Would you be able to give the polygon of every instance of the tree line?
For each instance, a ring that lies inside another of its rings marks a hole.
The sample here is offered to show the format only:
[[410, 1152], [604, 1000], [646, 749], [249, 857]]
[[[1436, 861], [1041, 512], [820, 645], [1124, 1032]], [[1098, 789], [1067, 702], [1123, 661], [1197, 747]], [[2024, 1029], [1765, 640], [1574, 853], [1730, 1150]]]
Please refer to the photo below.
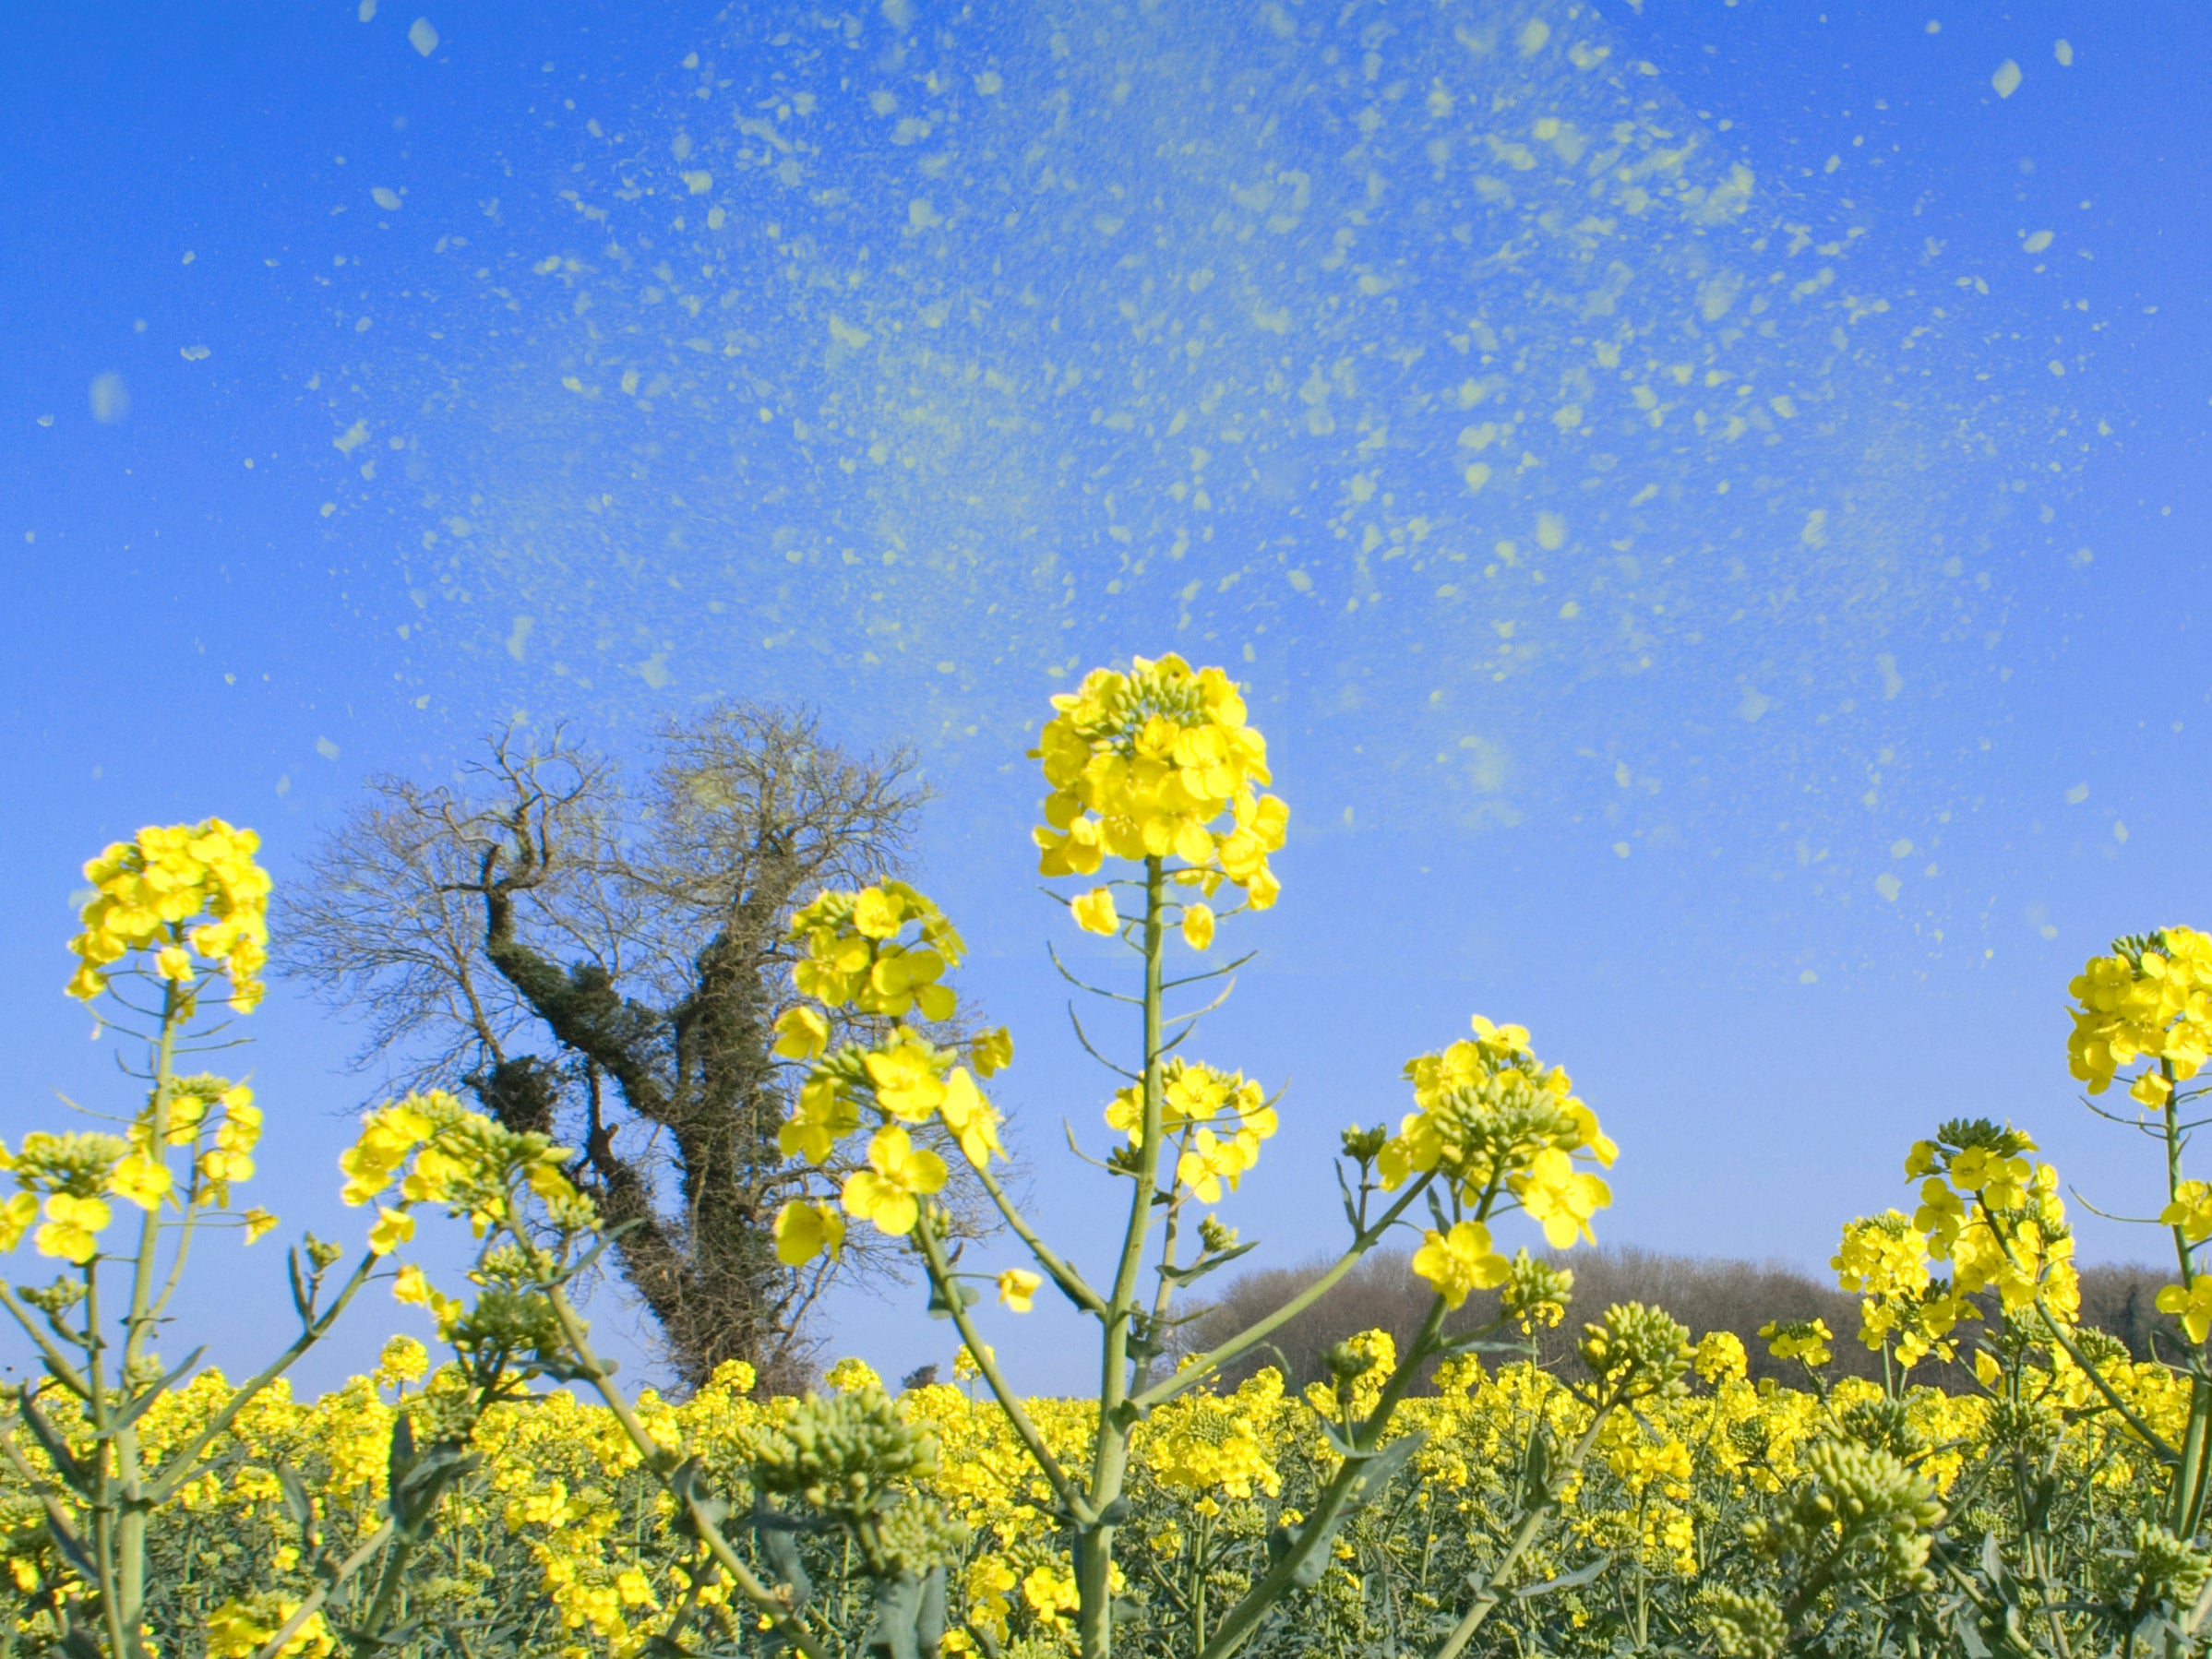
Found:
[[[1572, 1365], [1582, 1325], [1616, 1303], [1638, 1302], [1664, 1308], [1696, 1335], [1728, 1331], [1744, 1343], [1751, 1377], [1802, 1385], [1805, 1374], [1798, 1362], [1775, 1360], [1758, 1331], [1769, 1322], [1822, 1319], [1835, 1337], [1829, 1374], [1881, 1379], [1881, 1357], [1859, 1342], [1859, 1299], [1789, 1265], [1669, 1254], [1616, 1245], [1551, 1255], [1574, 1275], [1572, 1308], [1561, 1326], [1534, 1332], [1537, 1358], [1548, 1366]], [[1404, 1345], [1427, 1312], [1429, 1287], [1412, 1275], [1405, 1252], [1377, 1251], [1273, 1336], [1273, 1350], [1249, 1357], [1223, 1379], [1227, 1387], [1266, 1365], [1276, 1365], [1299, 1387], [1327, 1377], [1326, 1355], [1333, 1344], [1367, 1330], [1384, 1329]], [[2171, 1281], [2171, 1274], [2133, 1263], [2081, 1267], [2081, 1323], [2118, 1337], [2137, 1360], [2175, 1356], [2192, 1346], [2173, 1319], [2152, 1306], [2158, 1290]], [[1180, 1334], [1183, 1345], [1202, 1352], [1219, 1332], [1238, 1330], [1298, 1295], [1325, 1264], [1252, 1270], [1235, 1279]], [[1955, 1390], [1971, 1390], [1970, 1346], [1974, 1325], [1959, 1327], [1960, 1359], [1929, 1362], [1913, 1371], [1912, 1380]], [[1497, 1292], [1477, 1292], [1455, 1318], [1469, 1329], [1495, 1319]]]

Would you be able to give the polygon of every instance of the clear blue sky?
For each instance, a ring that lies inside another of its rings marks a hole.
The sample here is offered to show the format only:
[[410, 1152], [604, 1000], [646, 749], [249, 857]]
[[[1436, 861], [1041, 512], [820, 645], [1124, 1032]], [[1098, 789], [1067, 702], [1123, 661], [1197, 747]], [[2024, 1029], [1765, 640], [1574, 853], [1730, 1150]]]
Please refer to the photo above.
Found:
[[[0, 48], [10, 137], [0, 155], [0, 548], [9, 562], [0, 707], [17, 794], [1, 980], [18, 1059], [6, 1134], [53, 1117], [52, 1092], [113, 1089], [61, 987], [77, 864], [138, 823], [219, 813], [260, 828], [281, 881], [375, 770], [443, 776], [493, 722], [560, 720], [625, 753], [659, 720], [723, 695], [813, 699], [851, 744], [915, 743], [938, 785], [923, 876], [978, 946], [968, 982], [1018, 1035], [1006, 1089], [1047, 1223], [1095, 1251], [1098, 1205], [1059, 1146], [1062, 1117], [1094, 1131], [1107, 1080], [1076, 1056], [1042, 951], [1058, 923], [1029, 886], [1027, 737], [1050, 690], [1094, 660], [1174, 648], [1244, 674], [1295, 814], [1281, 908], [1245, 931], [1265, 952], [1203, 1052], [1291, 1088], [1281, 1139], [1228, 1216], [1285, 1261], [1328, 1246], [1336, 1128], [1405, 1109], [1398, 1065], [1485, 1014], [1527, 1022], [1624, 1145], [1605, 1238], [1819, 1265], [1845, 1218], [1900, 1200], [1903, 1149], [1943, 1116], [2012, 1116], [2104, 1208], [2140, 1211], [2150, 1177], [2074, 1104], [2063, 1062], [2064, 980], [2113, 933], [2212, 917], [2202, 851], [2212, 676], [2202, 644], [2212, 362], [2201, 80], [2212, 17], [2194, 6], [1704, 3], [1168, 7], [1101, 24], [1096, 7], [462, 6], [316, 5], [18, 7]], [[269, 1201], [291, 1219], [334, 1225], [330, 1160], [371, 1080], [341, 1070], [353, 1034], [280, 986], [252, 1059], [271, 1115]], [[839, 1307], [840, 1342], [891, 1371], [950, 1356], [942, 1326], [858, 1299]], [[278, 1295], [279, 1262], [247, 1256], [208, 1310], [242, 1343]], [[2133, 1236], [2083, 1217], [2086, 1255], [2136, 1256]], [[1065, 1354], [1029, 1363], [1038, 1387], [1082, 1380]]]

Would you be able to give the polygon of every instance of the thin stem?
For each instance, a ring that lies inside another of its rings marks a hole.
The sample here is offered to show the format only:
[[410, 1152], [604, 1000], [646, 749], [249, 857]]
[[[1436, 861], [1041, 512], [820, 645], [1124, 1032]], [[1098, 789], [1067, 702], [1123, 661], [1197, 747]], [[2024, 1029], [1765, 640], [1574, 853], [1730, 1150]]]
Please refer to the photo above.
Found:
[[974, 1329], [928, 1216], [917, 1220], [915, 1235], [928, 1273], [939, 1295], [952, 1310], [952, 1319], [974, 1365], [1062, 1506], [1080, 1521], [1089, 1514], [1082, 1497], [1004, 1379], [990, 1350]]
[[1139, 1413], [1151, 1411], [1261, 1343], [1268, 1336], [1321, 1299], [1376, 1246], [1433, 1179], [1433, 1173], [1425, 1173], [1414, 1181], [1371, 1227], [1357, 1235], [1351, 1247], [1327, 1271], [1281, 1307], [1130, 1399], [1130, 1405]]
[[[147, 1507], [142, 1501], [144, 1471], [136, 1420], [126, 1422], [114, 1437], [114, 1458], [122, 1486], [122, 1510], [116, 1523], [118, 1611], [131, 1645], [114, 1649], [117, 1657], [142, 1650], [138, 1636], [145, 1594]], [[159, 1250], [161, 1199], [157, 1197], [143, 1212], [133, 1266], [120, 1382], [127, 1398], [152, 1331], [154, 1286], [160, 1275]], [[166, 983], [147, 1119], [150, 1156], [166, 1162], [168, 1117], [174, 1089], [173, 1066], [176, 1036], [192, 1006], [189, 993], [175, 980]]]
[[1535, 1542], [1558, 1502], [1558, 1495], [1585, 1460], [1610, 1413], [1620, 1404], [1617, 1393], [1595, 1412], [1591, 1423], [1543, 1494], [1524, 1515], [1501, 1558], [1485, 1581], [1484, 1588], [1438, 1649], [1431, 1659], [1455, 1659], [1502, 1598], [1499, 1589], [1527, 1548]]
[[329, 1581], [319, 1584], [256, 1653], [253, 1659], [277, 1659], [290, 1641], [327, 1603], [331, 1595], [345, 1584], [384, 1547], [393, 1533], [395, 1523], [389, 1517], [338, 1567]]
[[[1088, 1497], [1096, 1512], [1103, 1513], [1119, 1498], [1127, 1466], [1130, 1417], [1124, 1413], [1131, 1381], [1128, 1344], [1138, 1308], [1138, 1284], [1151, 1223], [1163, 1140], [1163, 974], [1166, 892], [1164, 860], [1149, 856], [1144, 866], [1145, 912], [1140, 927], [1143, 962], [1142, 1116], [1130, 1213], [1104, 1320], [1098, 1414]], [[1075, 1553], [1081, 1659], [1109, 1659], [1111, 1649], [1111, 1558], [1114, 1526], [1097, 1521], [1078, 1530]]]
[[210, 1444], [226, 1432], [239, 1413], [326, 1335], [374, 1271], [381, 1259], [365, 1252], [329, 1308], [302, 1329], [300, 1335], [266, 1367], [237, 1388], [197, 1434], [170, 1458], [149, 1486], [144, 1501], [151, 1508], [166, 1503], [178, 1487], [197, 1473], [199, 1459]]
[[[1347, 1505], [1364, 1480], [1367, 1454], [1345, 1457], [1286, 1549], [1272, 1562], [1269, 1570], [1222, 1619], [1199, 1659], [1227, 1659], [1255, 1629], [1261, 1618], [1297, 1581], [1297, 1574], [1317, 1549], [1326, 1548]], [[1376, 1405], [1349, 1438], [1355, 1453], [1370, 1454], [1378, 1448], [1399, 1402], [1434, 1347], [1449, 1306], [1441, 1295], [1432, 1298], [1429, 1310], [1403, 1359], [1380, 1390]]]
[[1046, 1245], [1023, 1216], [1003, 1187], [987, 1169], [977, 1164], [974, 1167], [977, 1179], [1012, 1231], [1058, 1285], [1086, 1311], [1103, 1319], [1106, 1305], [1082, 1275]]
[[[719, 1522], [693, 1493], [686, 1500], [688, 1520], [721, 1568], [748, 1602], [765, 1617], [775, 1635], [810, 1659], [832, 1659], [831, 1654], [794, 1615], [785, 1600], [765, 1586], [723, 1534]], [[648, 1468], [665, 1485], [675, 1462], [650, 1434], [628, 1402], [614, 1385], [605, 1365], [591, 1345], [584, 1324], [559, 1285], [549, 1285], [545, 1292], [563, 1331], [565, 1341], [596, 1393], [615, 1415]]]

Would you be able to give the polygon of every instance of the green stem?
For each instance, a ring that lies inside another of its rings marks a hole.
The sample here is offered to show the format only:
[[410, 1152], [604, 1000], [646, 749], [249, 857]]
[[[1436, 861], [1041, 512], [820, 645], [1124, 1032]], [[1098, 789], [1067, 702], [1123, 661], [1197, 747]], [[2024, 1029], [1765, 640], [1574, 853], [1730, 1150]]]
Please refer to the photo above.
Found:
[[[114, 1437], [114, 1456], [122, 1488], [116, 1532], [118, 1612], [130, 1645], [114, 1648], [117, 1657], [142, 1652], [138, 1633], [142, 1622], [145, 1590], [147, 1522], [150, 1506], [145, 1501], [143, 1460], [135, 1421], [125, 1425]], [[153, 1325], [151, 1304], [159, 1276], [160, 1198], [143, 1212], [132, 1271], [130, 1302], [126, 1318], [121, 1387], [127, 1400], [148, 1346]], [[148, 1110], [149, 1156], [166, 1162], [168, 1116], [173, 1091], [174, 1046], [178, 1031], [190, 1008], [189, 994], [173, 979], [166, 984], [161, 1026], [156, 1047], [152, 1092]]]
[[42, 1360], [51, 1375], [79, 1400], [89, 1399], [92, 1390], [90, 1380], [66, 1356], [54, 1340], [25, 1310], [7, 1285], [0, 1284], [0, 1304], [40, 1350]]
[[[687, 1501], [688, 1519], [718, 1564], [742, 1594], [767, 1620], [775, 1636], [810, 1659], [831, 1659], [830, 1653], [794, 1615], [788, 1604], [762, 1582], [726, 1539], [715, 1516], [708, 1511], [695, 1493]], [[630, 1403], [614, 1385], [610, 1372], [590, 1343], [585, 1325], [559, 1285], [545, 1290], [568, 1344], [593, 1390], [616, 1417], [648, 1469], [665, 1486], [676, 1461], [652, 1437]]]
[[[1346, 1505], [1359, 1493], [1367, 1455], [1344, 1458], [1287, 1548], [1271, 1563], [1269, 1571], [1223, 1617], [1199, 1659], [1226, 1659], [1248, 1639], [1269, 1610], [1295, 1585], [1299, 1572], [1316, 1550], [1328, 1546]], [[1376, 1404], [1350, 1438], [1355, 1452], [1369, 1455], [1378, 1449], [1400, 1402], [1433, 1350], [1450, 1305], [1438, 1295], [1403, 1359], [1380, 1390]]]
[[168, 1502], [177, 1488], [198, 1473], [199, 1459], [212, 1443], [227, 1431], [239, 1414], [327, 1334], [383, 1259], [365, 1252], [329, 1308], [303, 1329], [300, 1335], [266, 1367], [239, 1386], [195, 1437], [169, 1458], [148, 1486], [145, 1501], [149, 1508]]
[[[1131, 1415], [1125, 1413], [1131, 1379], [1128, 1348], [1131, 1326], [1139, 1310], [1138, 1283], [1151, 1224], [1163, 1140], [1163, 975], [1166, 894], [1164, 860], [1148, 856], [1144, 867], [1145, 907], [1141, 949], [1143, 956], [1142, 1119], [1129, 1218], [1104, 1319], [1098, 1416], [1087, 1496], [1096, 1514], [1102, 1514], [1119, 1498], [1127, 1470]], [[1080, 1659], [1111, 1659], [1111, 1570], [1114, 1527], [1099, 1519], [1078, 1528], [1074, 1551]]]
[[1501, 1601], [1501, 1587], [1509, 1579], [1520, 1558], [1535, 1542], [1558, 1504], [1560, 1492], [1586, 1459], [1610, 1413], [1620, 1402], [1618, 1392], [1596, 1409], [1587, 1428], [1559, 1470], [1555, 1471], [1537, 1500], [1524, 1512], [1499, 1561], [1485, 1581], [1484, 1587], [1434, 1653], [1431, 1659], [1455, 1659]]
[[1212, 1350], [1187, 1363], [1165, 1379], [1131, 1397], [1130, 1404], [1140, 1413], [1154, 1409], [1256, 1347], [1274, 1331], [1316, 1303], [1380, 1243], [1416, 1199], [1425, 1192], [1435, 1176], [1430, 1173], [1417, 1177], [1372, 1226], [1357, 1235], [1351, 1247], [1326, 1271], [1297, 1296]]
[[915, 1235], [924, 1258], [926, 1268], [939, 1295], [951, 1309], [953, 1321], [977, 1369], [1034, 1462], [1053, 1488], [1057, 1499], [1081, 1523], [1091, 1517], [1088, 1506], [1003, 1377], [989, 1348], [976, 1331], [953, 1278], [927, 1213], [918, 1218]]
[[1103, 1319], [1107, 1305], [1073, 1267], [1044, 1243], [994, 1176], [979, 1164], [973, 1166], [977, 1180], [1013, 1232], [1046, 1271], [1078, 1306]]
[[253, 1659], [275, 1659], [305, 1624], [325, 1605], [331, 1594], [352, 1580], [385, 1546], [394, 1531], [394, 1522], [389, 1518], [338, 1567], [329, 1582], [320, 1583], [257, 1653]]

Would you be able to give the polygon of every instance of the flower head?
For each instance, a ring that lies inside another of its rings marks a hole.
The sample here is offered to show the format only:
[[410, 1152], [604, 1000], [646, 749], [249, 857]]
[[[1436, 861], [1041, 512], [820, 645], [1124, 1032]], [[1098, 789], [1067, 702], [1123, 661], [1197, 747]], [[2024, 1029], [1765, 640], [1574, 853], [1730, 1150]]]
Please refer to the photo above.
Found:
[[2075, 1003], [2067, 1047], [2071, 1075], [2086, 1082], [2089, 1093], [2102, 1093], [2120, 1074], [2139, 1064], [2145, 1067], [2130, 1090], [2140, 1104], [2155, 1109], [2166, 1105], [2173, 1081], [2193, 1079], [2212, 1053], [2212, 937], [2187, 927], [2174, 926], [2114, 941], [2111, 954], [2092, 958], [2068, 986]]
[[1474, 1289], [1494, 1287], [1505, 1282], [1512, 1268], [1507, 1259], [1492, 1249], [1489, 1228], [1478, 1223], [1462, 1220], [1446, 1232], [1428, 1230], [1411, 1262], [1413, 1273], [1428, 1281], [1453, 1308], [1461, 1306]]
[[845, 1218], [830, 1204], [796, 1199], [783, 1204], [774, 1218], [773, 1232], [778, 1258], [785, 1266], [799, 1267], [824, 1254], [835, 1257], [841, 1251], [845, 1231]]
[[914, 1147], [906, 1129], [895, 1124], [878, 1129], [870, 1143], [867, 1155], [869, 1168], [855, 1172], [845, 1182], [841, 1197], [845, 1211], [855, 1218], [872, 1222], [880, 1232], [896, 1236], [911, 1232], [919, 1215], [919, 1199], [942, 1189], [949, 1173], [941, 1158], [930, 1149]]
[[1128, 671], [1096, 668], [1073, 693], [1058, 695], [1036, 751], [1050, 792], [1034, 836], [1040, 850], [1040, 871], [1047, 877], [1094, 874], [1105, 858], [1174, 861], [1179, 879], [1211, 894], [1224, 882], [1241, 888], [1253, 909], [1272, 904], [1277, 889], [1267, 858], [1283, 845], [1288, 808], [1260, 790], [1270, 782], [1264, 739], [1246, 722], [1246, 708], [1236, 684], [1219, 668], [1194, 670], [1179, 656], [1156, 660], [1133, 659]]
[[180, 987], [194, 985], [203, 963], [223, 973], [230, 980], [232, 1007], [244, 1013], [257, 1006], [264, 990], [259, 975], [267, 959], [269, 877], [255, 860], [259, 838], [217, 818], [197, 825], [147, 826], [133, 841], [114, 842], [83, 868], [94, 894], [79, 913], [83, 929], [69, 944], [79, 963], [67, 993], [89, 1002], [102, 993], [114, 965], [137, 952], [148, 952], [156, 976]]

